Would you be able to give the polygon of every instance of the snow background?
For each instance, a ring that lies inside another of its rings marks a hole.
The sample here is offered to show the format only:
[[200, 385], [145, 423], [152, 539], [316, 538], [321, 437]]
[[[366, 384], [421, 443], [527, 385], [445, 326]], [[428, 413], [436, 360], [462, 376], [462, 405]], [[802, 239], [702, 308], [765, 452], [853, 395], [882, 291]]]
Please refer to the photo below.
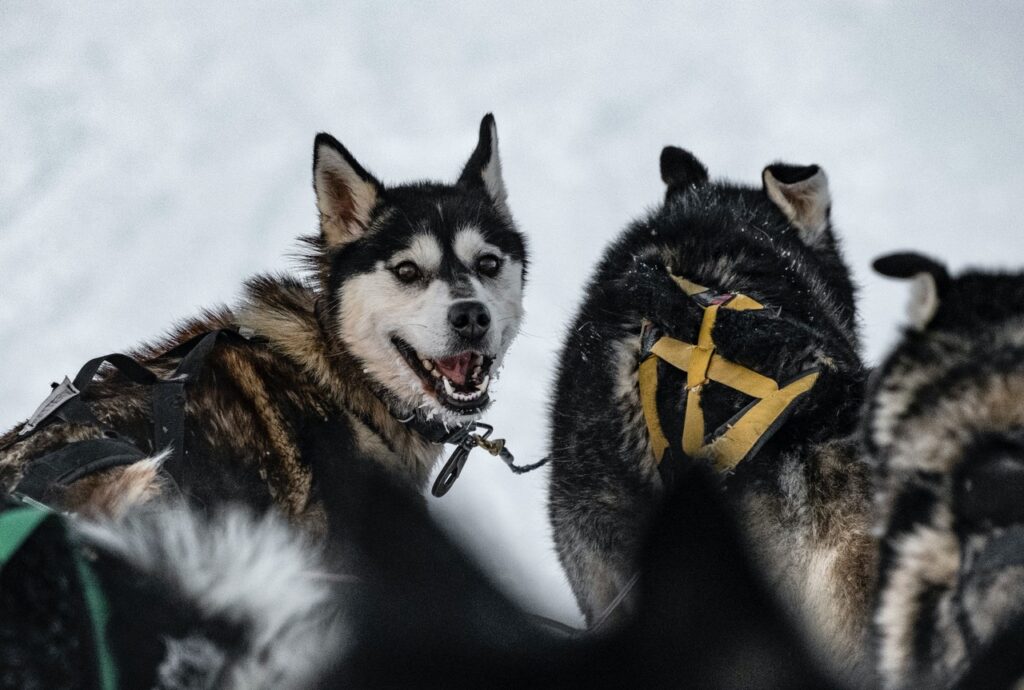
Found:
[[[0, 10], [0, 429], [28, 416], [56, 380], [95, 355], [129, 347], [203, 306], [235, 299], [242, 279], [258, 271], [290, 269], [295, 237], [317, 227], [309, 172], [314, 132], [330, 131], [385, 182], [428, 177], [453, 179], [473, 148], [480, 116], [495, 112], [511, 206], [533, 249], [523, 334], [513, 347], [488, 418], [524, 464], [545, 454], [547, 393], [563, 331], [596, 258], [627, 221], [660, 199], [657, 154], [668, 143], [691, 149], [715, 175], [755, 183], [764, 164], [777, 160], [824, 165], [832, 182], [833, 217], [860, 285], [868, 356], [875, 361], [896, 334], [906, 288], [871, 275], [870, 259], [899, 247], [929, 250], [958, 268], [966, 264], [1020, 266], [1022, 257], [1014, 210], [1024, 186], [1023, 6], [1012, 2], [776, 2], [552, 3], [535, 0], [472, 3], [231, 3], [54, 2], [5, 0]], [[531, 610], [573, 623], [581, 621], [553, 551], [545, 514], [546, 471], [516, 478], [490, 457], [475, 453], [455, 489], [431, 508], [481, 559], [496, 581]]]

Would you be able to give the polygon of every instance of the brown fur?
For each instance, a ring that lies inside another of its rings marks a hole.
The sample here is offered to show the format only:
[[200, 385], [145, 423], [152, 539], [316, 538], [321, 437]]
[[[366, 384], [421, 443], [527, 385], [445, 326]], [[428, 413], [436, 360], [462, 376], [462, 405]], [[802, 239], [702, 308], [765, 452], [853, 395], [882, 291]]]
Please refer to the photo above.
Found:
[[770, 572], [794, 610], [799, 611], [812, 635], [820, 639], [832, 660], [847, 665], [847, 670], [859, 673], [865, 671], [863, 654], [877, 559], [877, 546], [871, 534], [869, 477], [867, 468], [858, 456], [857, 443], [845, 440], [819, 444], [803, 455], [784, 459], [777, 486], [765, 491], [749, 488], [739, 503], [744, 523], [750, 531], [751, 545], [771, 567]]
[[[168, 339], [140, 349], [133, 355], [153, 370], [167, 375], [177, 364], [160, 354], [200, 333], [221, 328], [251, 327], [258, 337], [249, 343], [220, 341], [208, 357], [198, 381], [187, 387], [186, 428], [190, 431], [185, 445], [191, 457], [215, 457], [232, 475], [244, 478], [249, 496], [201, 495], [200, 499], [260, 498], [252, 495], [255, 475], [266, 490], [266, 498], [296, 520], [323, 527], [323, 508], [316, 499], [311, 465], [301, 457], [304, 423], [334, 415], [348, 421], [359, 449], [391, 470], [404, 484], [421, 488], [440, 449], [397, 421], [373, 393], [353, 359], [327, 334], [331, 326], [327, 318], [318, 318], [316, 307], [320, 289], [289, 279], [264, 277], [250, 281], [242, 308], [216, 310], [184, 325]], [[91, 514], [118, 513], [132, 502], [143, 502], [163, 494], [156, 473], [134, 466], [93, 475], [72, 485], [59, 506]], [[151, 447], [149, 391], [114, 374], [105, 374], [83, 397], [102, 424], [132, 438], [152, 454], [164, 450]], [[32, 459], [75, 440], [100, 437], [103, 430], [56, 421], [0, 452], [0, 487], [11, 491]], [[1, 446], [18, 433], [21, 423], [0, 439]]]

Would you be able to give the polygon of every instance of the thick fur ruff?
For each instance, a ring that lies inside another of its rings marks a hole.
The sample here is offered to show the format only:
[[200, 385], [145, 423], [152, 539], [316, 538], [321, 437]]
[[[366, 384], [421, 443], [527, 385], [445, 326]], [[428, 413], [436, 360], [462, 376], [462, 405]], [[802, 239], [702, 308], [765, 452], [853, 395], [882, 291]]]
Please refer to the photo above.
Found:
[[93, 688], [100, 674], [95, 632], [86, 602], [83, 575], [75, 563], [76, 556], [92, 572], [105, 603], [103, 638], [119, 687], [176, 690], [308, 687], [320, 670], [344, 654], [348, 642], [342, 608], [345, 602], [327, 577], [322, 551], [305, 535], [272, 513], [259, 518], [242, 506], [226, 507], [209, 518], [180, 504], [152, 512], [131, 511], [121, 520], [88, 521], [70, 517], [46, 519], [23, 543], [3, 569], [0, 602], [0, 687]]
[[[378, 463], [415, 491], [423, 488], [443, 445], [421, 433], [424, 424], [453, 426], [475, 420], [489, 404], [489, 387], [519, 326], [527, 250], [506, 206], [493, 116], [482, 120], [478, 145], [455, 184], [423, 183], [385, 187], [356, 162], [346, 149], [329, 135], [318, 135], [314, 148], [314, 186], [321, 218], [321, 235], [309, 239], [309, 276], [259, 276], [247, 282], [240, 305], [205, 312], [162, 340], [132, 354], [163, 377], [174, 371], [179, 359], [162, 354], [200, 333], [223, 329], [256, 334], [250, 339], [221, 339], [208, 356], [197, 379], [186, 384], [184, 459], [178, 476], [156, 475], [152, 463], [115, 469], [76, 482], [57, 503], [59, 507], [94, 515], [120, 510], [129, 502], [182, 493], [207, 506], [222, 500], [242, 501], [258, 509], [278, 507], [295, 521], [321, 531], [326, 528], [323, 489], [337, 463], [368, 459]], [[166, 449], [153, 447], [150, 391], [109, 371], [81, 396], [101, 423], [155, 455]], [[74, 441], [103, 436], [104, 429], [52, 421], [19, 441], [20, 424], [0, 439], [0, 488], [11, 491], [34, 459]]]
[[875, 263], [884, 274], [915, 279], [916, 289], [910, 305], [910, 324], [898, 345], [874, 374], [863, 424], [864, 446], [875, 467], [878, 530], [884, 534], [874, 626], [879, 672], [887, 687], [950, 686], [967, 673], [982, 679], [986, 670], [974, 667], [978, 659], [994, 660], [987, 650], [1000, 648], [1003, 633], [1019, 635], [1024, 614], [1024, 510], [1020, 509], [1024, 474], [1024, 274], [966, 273], [952, 280], [938, 263], [915, 255], [893, 255]]
[[[343, 629], [336, 594], [322, 576], [326, 569], [318, 548], [272, 513], [257, 520], [248, 510], [231, 507], [208, 519], [182, 508], [137, 515], [123, 521], [80, 525], [83, 543], [102, 552], [106, 561], [117, 561], [117, 566], [100, 563], [108, 583], [114, 584], [108, 594], [114, 608], [113, 630], [124, 617], [145, 618], [146, 611], [130, 611], [118, 598], [123, 569], [127, 569], [161, 596], [178, 603], [191, 612], [190, 620], [171, 631], [163, 631], [164, 653], [156, 668], [156, 688], [303, 688], [324, 661], [325, 648], [337, 655], [343, 653]], [[129, 659], [137, 642], [121, 636], [120, 641]]]
[[[669, 272], [721, 292], [744, 293], [767, 305], [766, 311], [720, 312], [713, 337], [722, 356], [781, 381], [815, 365], [822, 371], [818, 384], [797, 405], [790, 418], [760, 452], [724, 478], [724, 490], [740, 511], [746, 535], [769, 575], [809, 625], [841, 659], [857, 661], [867, 617], [873, 550], [869, 535], [867, 475], [850, 435], [855, 429], [865, 375], [859, 355], [853, 287], [828, 220], [829, 198], [823, 170], [773, 165], [764, 171], [765, 189], [708, 182], [705, 168], [684, 150], [668, 148], [662, 155], [662, 175], [668, 186], [665, 203], [628, 227], [600, 261], [562, 351], [552, 409], [550, 514], [559, 555], [588, 623], [593, 623], [633, 573], [640, 537], [662, 489], [645, 427], [637, 383], [641, 321], [647, 318], [672, 336], [694, 343], [704, 311], [669, 278]], [[735, 392], [713, 383], [705, 386], [704, 409], [709, 431], [727, 420], [743, 403]], [[681, 378], [676, 399], [667, 404], [678, 411], [678, 425], [665, 433], [679, 434], [686, 400]]]

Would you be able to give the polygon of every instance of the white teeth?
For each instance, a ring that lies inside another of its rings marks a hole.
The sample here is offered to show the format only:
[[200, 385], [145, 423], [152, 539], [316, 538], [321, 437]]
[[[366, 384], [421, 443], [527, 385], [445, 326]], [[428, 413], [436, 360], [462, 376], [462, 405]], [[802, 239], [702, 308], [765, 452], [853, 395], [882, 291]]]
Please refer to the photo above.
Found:
[[484, 392], [488, 388], [490, 378], [489, 375], [484, 377], [484, 379], [478, 384], [476, 384], [477, 391], [480, 393]]
[[475, 380], [478, 379], [481, 372], [481, 367], [477, 366], [473, 371], [471, 375], [471, 378]]
[[448, 397], [460, 401], [470, 401], [475, 400], [481, 397], [485, 391], [488, 379], [486, 379], [483, 383], [476, 386], [477, 390], [463, 393], [455, 390], [453, 385], [447, 377], [443, 377], [442, 381], [444, 385], [444, 389]]
[[430, 360], [426, 359], [422, 359], [421, 362], [422, 365], [426, 370], [431, 371], [434, 369], [433, 364]]

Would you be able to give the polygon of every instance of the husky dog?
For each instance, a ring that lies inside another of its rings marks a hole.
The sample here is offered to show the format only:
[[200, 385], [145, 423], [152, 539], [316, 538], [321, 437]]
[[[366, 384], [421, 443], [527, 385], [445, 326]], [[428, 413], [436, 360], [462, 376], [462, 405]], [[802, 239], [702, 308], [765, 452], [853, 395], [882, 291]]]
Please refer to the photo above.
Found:
[[[104, 512], [130, 496], [143, 501], [177, 486], [203, 504], [229, 497], [260, 508], [276, 505], [295, 520], [322, 528], [327, 524], [321, 506], [334, 466], [356, 456], [373, 458], [415, 490], [423, 487], [448, 431], [470, 423], [489, 406], [489, 388], [522, 319], [521, 298], [527, 260], [525, 242], [512, 220], [502, 179], [494, 118], [489, 114], [481, 121], [478, 143], [455, 184], [423, 182], [385, 187], [329, 134], [318, 134], [314, 144], [313, 181], [320, 218], [320, 235], [309, 239], [312, 269], [310, 276], [261, 276], [248, 281], [241, 305], [207, 312], [182, 326], [171, 338], [136, 353], [136, 358], [163, 380], [183, 359], [172, 349], [204, 332], [225, 330], [246, 335], [218, 340], [197, 376], [185, 386], [184, 459], [178, 471], [163, 472], [155, 459], [95, 473], [71, 484], [51, 499], [55, 505], [84, 512]], [[149, 454], [161, 453], [153, 438], [150, 392], [116, 372], [102, 375], [81, 397], [98, 423], [81, 425], [52, 418], [22, 439], [23, 423], [0, 438], [0, 488], [12, 489], [37, 457], [73, 442], [111, 434], [126, 437]]]
[[[916, 254], [896, 254], [881, 258], [874, 265], [881, 274], [915, 280], [907, 327], [900, 342], [873, 375], [863, 425], [864, 447], [874, 464], [878, 486], [877, 519], [883, 534], [875, 626], [879, 674], [888, 687], [936, 687], [953, 685], [965, 672], [985, 674], [986, 668], [970, 668], [982, 656], [988, 668], [1000, 658], [985, 651], [1007, 632], [1020, 641], [1024, 623], [1024, 273], [965, 272], [953, 279], [939, 262]], [[1000, 663], [1015, 659], [1017, 674], [1024, 672], [1019, 649], [1002, 648], [1011, 654]]]
[[[848, 657], [860, 645], [873, 566], [867, 512], [868, 483], [853, 439], [865, 375], [859, 354], [853, 287], [830, 224], [830, 198], [824, 170], [778, 164], [764, 168], [762, 189], [709, 181], [705, 167], [688, 152], [669, 146], [661, 155], [661, 174], [667, 188], [664, 204], [628, 227], [602, 258], [562, 351], [552, 407], [550, 514], [558, 553], [589, 626], [607, 621], [611, 604], [618, 601], [615, 616], [630, 608], [629, 588], [644, 527], [664, 488], [662, 472], [671, 461], [684, 466], [699, 460], [670, 452], [658, 466], [641, 399], [637, 370], [643, 357], [645, 319], [677, 338], [697, 343], [706, 309], [680, 288], [680, 279], [701, 286], [717, 305], [742, 292], [765, 307], [747, 311], [719, 310], [712, 334], [718, 354], [780, 382], [813, 368], [819, 373], [813, 388], [790, 408], [788, 421], [722, 478], [725, 493], [739, 509], [746, 537], [766, 568], [766, 573], [829, 641], [827, 645]], [[686, 412], [687, 380], [659, 368], [658, 411], [669, 440], [678, 439]], [[748, 400], [724, 386], [704, 380], [702, 408], [709, 429], [728, 429]]]
[[[0, 688], [159, 688], [163, 690], [210, 688], [307, 688], [324, 660], [324, 649], [342, 651], [346, 642], [344, 616], [336, 585], [327, 576], [322, 551], [273, 512], [258, 518], [236, 505], [208, 518], [179, 505], [165, 510], [129, 514], [121, 521], [88, 522], [35, 512], [42, 521], [11, 554], [0, 555]], [[31, 513], [33, 509], [6, 504], [0, 496], [0, 524], [16, 512]], [[103, 684], [102, 679], [117, 676], [117, 685]]]

